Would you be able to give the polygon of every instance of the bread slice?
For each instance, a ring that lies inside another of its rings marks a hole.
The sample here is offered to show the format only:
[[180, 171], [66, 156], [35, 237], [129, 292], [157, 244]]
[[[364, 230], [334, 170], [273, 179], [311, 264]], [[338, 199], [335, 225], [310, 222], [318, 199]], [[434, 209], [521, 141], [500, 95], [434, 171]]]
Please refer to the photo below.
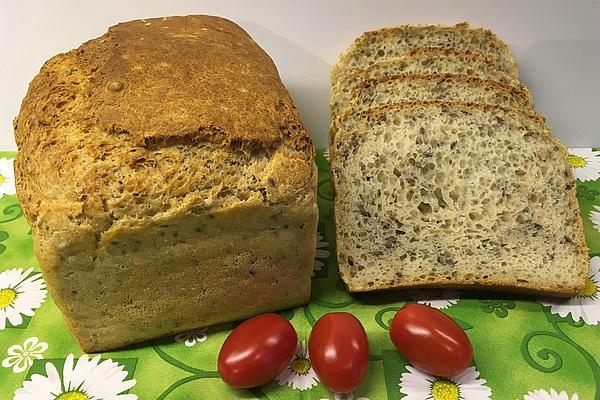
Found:
[[351, 45], [340, 57], [338, 62], [331, 71], [331, 81], [336, 82], [342, 76], [358, 68], [365, 68], [380, 60], [403, 56], [408, 49], [415, 47], [440, 47], [479, 51], [490, 57], [494, 65], [498, 70], [506, 72], [513, 77], [518, 78], [518, 67], [507, 45], [489, 30], [480, 28], [473, 28], [464, 22], [453, 26], [431, 25], [422, 26], [416, 25], [406, 25], [380, 29], [364, 33], [355, 40]]
[[407, 101], [426, 100], [436, 100], [459, 101], [483, 103], [518, 109], [529, 113], [533, 112], [533, 99], [528, 89], [522, 85], [504, 85], [493, 81], [476, 78], [465, 75], [442, 74], [434, 75], [421, 75], [404, 74], [398, 75], [381, 77], [365, 81], [355, 88], [350, 103], [340, 110], [338, 110], [339, 114], [332, 114], [332, 122], [330, 134], [330, 139], [333, 140], [342, 120], [355, 113], [379, 106]]
[[412, 48], [403, 56], [377, 62], [367, 68], [357, 70], [350, 74], [344, 76], [331, 88], [330, 107], [332, 115], [337, 114], [339, 109], [345, 107], [350, 100], [355, 87], [364, 81], [384, 76], [403, 74], [417, 74], [421, 75], [440, 74], [460, 74], [467, 75], [477, 78], [494, 81], [506, 85], [520, 85], [519, 80], [504, 72], [497, 70], [493, 65], [490, 57], [474, 50], [462, 50], [451, 48], [427, 47]]
[[362, 112], [353, 125], [346, 123], [335, 139], [336, 152], [332, 159], [332, 173], [336, 188], [334, 211], [336, 223], [337, 258], [341, 276], [351, 292], [393, 288], [436, 287], [469, 287], [568, 296], [576, 294], [584, 285], [588, 262], [578, 204], [575, 197], [575, 180], [567, 161], [565, 148], [550, 134], [549, 129], [534, 118], [498, 106], [433, 101], [407, 103]]

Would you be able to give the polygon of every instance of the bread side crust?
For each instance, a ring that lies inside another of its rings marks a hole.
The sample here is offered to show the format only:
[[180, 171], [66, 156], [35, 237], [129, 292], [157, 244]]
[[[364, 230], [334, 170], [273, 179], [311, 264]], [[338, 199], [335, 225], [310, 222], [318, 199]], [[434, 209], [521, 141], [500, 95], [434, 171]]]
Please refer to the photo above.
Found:
[[[304, 205], [268, 207], [257, 202], [207, 215], [197, 215], [191, 212], [173, 215], [154, 222], [124, 221], [110, 230], [97, 248], [86, 246], [87, 241], [81, 240], [81, 246], [73, 245], [61, 248], [57, 243], [36, 243], [41, 264], [45, 266], [44, 276], [57, 304], [85, 352], [105, 351], [192, 329], [245, 318], [264, 312], [294, 307], [307, 303], [310, 297], [310, 278], [313, 269], [316, 244], [316, 225], [318, 209], [310, 198]], [[64, 239], [57, 234], [55, 241]]]

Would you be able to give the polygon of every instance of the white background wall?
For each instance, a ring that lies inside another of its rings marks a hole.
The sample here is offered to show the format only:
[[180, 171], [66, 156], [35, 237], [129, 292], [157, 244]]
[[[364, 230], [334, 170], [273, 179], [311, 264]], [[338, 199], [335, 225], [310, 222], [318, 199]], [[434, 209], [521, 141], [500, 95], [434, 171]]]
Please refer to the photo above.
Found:
[[340, 52], [362, 31], [389, 25], [409, 23], [454, 23], [465, 20], [473, 24], [490, 28], [509, 44], [521, 67], [522, 80], [532, 89], [538, 110], [546, 116], [556, 135], [568, 146], [600, 146], [600, 127], [597, 119], [600, 115], [600, 0], [570, 1], [538, 0], [409, 1], [307, 0], [268, 1], [222, 0], [215, 1], [151, 0], [48, 0], [44, 1], [2, 0], [0, 4], [0, 149], [15, 149], [11, 121], [16, 114], [29, 82], [45, 60], [55, 54], [79, 46], [83, 41], [103, 34], [110, 25], [126, 20], [164, 15], [207, 14], [219, 15], [237, 21], [272, 56], [317, 145], [325, 147], [328, 128], [328, 72]]

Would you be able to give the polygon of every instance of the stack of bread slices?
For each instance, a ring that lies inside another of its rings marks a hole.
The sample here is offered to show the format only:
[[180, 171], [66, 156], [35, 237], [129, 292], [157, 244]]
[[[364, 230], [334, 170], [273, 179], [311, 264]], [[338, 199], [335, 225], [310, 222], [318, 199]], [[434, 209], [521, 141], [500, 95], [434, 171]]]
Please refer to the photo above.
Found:
[[588, 267], [587, 254], [575, 191], [575, 180], [566, 160], [566, 149], [552, 135], [543, 117], [535, 112], [531, 93], [519, 80], [518, 67], [507, 45], [490, 31], [462, 23], [454, 26], [403, 26], [364, 33], [344, 52], [332, 70], [330, 151], [337, 239], [337, 257], [341, 276], [350, 291], [367, 291], [379, 289], [427, 287], [472, 287], [572, 297], [582, 289]]

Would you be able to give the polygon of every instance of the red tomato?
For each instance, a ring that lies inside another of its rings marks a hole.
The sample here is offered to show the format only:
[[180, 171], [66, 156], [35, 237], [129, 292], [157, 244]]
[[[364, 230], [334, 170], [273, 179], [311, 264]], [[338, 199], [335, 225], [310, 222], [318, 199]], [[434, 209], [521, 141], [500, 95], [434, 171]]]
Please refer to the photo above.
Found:
[[362, 325], [353, 315], [343, 312], [328, 313], [320, 318], [313, 327], [308, 343], [309, 356], [315, 372], [323, 384], [333, 391], [345, 393], [355, 390], [363, 380], [366, 373], [369, 353], [367, 336]]
[[223, 381], [230, 386], [237, 388], [250, 388], [266, 384], [273, 380], [285, 367], [295, 352], [297, 341], [297, 335], [292, 325], [285, 318], [273, 313], [268, 313], [257, 316], [245, 321], [233, 330], [222, 345], [218, 358], [218, 371]]
[[471, 364], [473, 353], [471, 343], [462, 329], [449, 317], [436, 309], [420, 304], [409, 304], [399, 310], [392, 321], [389, 333], [392, 341], [400, 353], [414, 366], [432, 375], [444, 377], [451, 377], [463, 371]]

